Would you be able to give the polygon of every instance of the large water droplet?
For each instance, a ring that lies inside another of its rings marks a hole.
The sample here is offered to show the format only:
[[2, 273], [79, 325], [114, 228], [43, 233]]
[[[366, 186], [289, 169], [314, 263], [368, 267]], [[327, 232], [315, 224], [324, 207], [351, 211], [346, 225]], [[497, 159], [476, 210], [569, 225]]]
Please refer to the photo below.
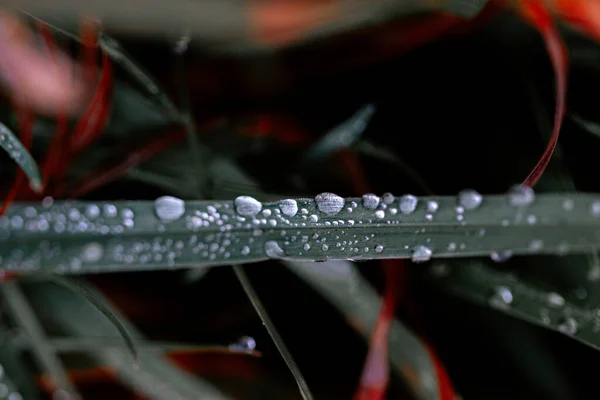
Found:
[[272, 240], [270, 241], [265, 242], [264, 246], [264, 250], [267, 257], [275, 259], [282, 258], [285, 256], [285, 253], [278, 243], [278, 242]]
[[599, 217], [600, 215], [600, 201], [595, 201], [591, 203], [590, 207], [590, 211], [591, 215], [595, 217]]
[[510, 289], [504, 286], [500, 286], [495, 289], [494, 294], [490, 300], [490, 305], [502, 308], [509, 306], [513, 301], [513, 295]]
[[554, 292], [550, 292], [547, 296], [547, 300], [549, 305], [553, 307], [558, 308], [564, 306], [565, 302], [565, 300], [563, 296], [559, 294]]
[[570, 317], [566, 317], [560, 322], [558, 326], [558, 330], [563, 333], [571, 335], [577, 333], [578, 328], [578, 324], [576, 320]]
[[409, 214], [415, 211], [418, 203], [418, 199], [413, 195], [408, 194], [400, 197], [399, 204], [399, 208], [401, 213], [405, 214]]
[[416, 245], [413, 249], [411, 253], [411, 260], [416, 263], [420, 263], [428, 261], [432, 258], [433, 253], [431, 249], [425, 246], [421, 245]]
[[93, 204], [91, 204], [86, 207], [85, 213], [88, 218], [93, 219], [98, 218], [100, 215], [100, 209], [97, 205]]
[[465, 189], [458, 194], [458, 202], [460, 206], [467, 210], [473, 210], [477, 208], [481, 205], [483, 198], [481, 194], [474, 190], [470, 189]]
[[104, 247], [99, 243], [89, 243], [84, 246], [82, 252], [81, 257], [84, 262], [92, 263], [100, 261], [102, 259], [104, 252]]
[[280, 201], [279, 206], [283, 214], [289, 217], [292, 217], [296, 215], [298, 211], [298, 208], [297, 201], [293, 199], [286, 199]]
[[380, 199], [377, 195], [373, 194], [366, 194], [362, 196], [362, 203], [364, 208], [369, 209], [375, 209], [379, 206], [380, 200]]
[[387, 192], [382, 195], [382, 202], [387, 205], [388, 205], [393, 203], [395, 199], [393, 194], [388, 192]]
[[170, 196], [164, 196], [155, 200], [154, 204], [156, 213], [159, 219], [166, 222], [173, 221], [177, 220], [182, 217], [185, 212], [185, 202], [181, 199]]
[[231, 344], [229, 347], [234, 350], [243, 351], [250, 351], [255, 350], [256, 346], [256, 342], [255, 339], [249, 336], [244, 336], [240, 338], [236, 341], [237, 342]]
[[508, 195], [509, 204], [515, 207], [522, 207], [527, 206], [533, 203], [535, 199], [535, 194], [532, 188], [522, 185], [516, 185], [511, 188]]
[[253, 217], [257, 215], [261, 211], [262, 207], [262, 203], [252, 197], [248, 196], [239, 196], [234, 200], [234, 204], [236, 212], [240, 215], [246, 217]]
[[315, 197], [315, 201], [318, 209], [325, 214], [332, 215], [336, 214], [340, 212], [344, 206], [344, 199], [336, 194], [325, 192], [320, 194]]
[[432, 201], [427, 201], [426, 205], [427, 211], [430, 213], [434, 213], [438, 211], [439, 205], [436, 201], [430, 200]]
[[513, 251], [509, 250], [501, 250], [503, 251], [496, 252], [492, 252], [490, 256], [491, 259], [495, 262], [499, 263], [504, 262], [510, 259], [513, 255]]
[[375, 250], [376, 253], [380, 253], [383, 252], [384, 248], [384, 246], [382, 245], [376, 245], [374, 250]]

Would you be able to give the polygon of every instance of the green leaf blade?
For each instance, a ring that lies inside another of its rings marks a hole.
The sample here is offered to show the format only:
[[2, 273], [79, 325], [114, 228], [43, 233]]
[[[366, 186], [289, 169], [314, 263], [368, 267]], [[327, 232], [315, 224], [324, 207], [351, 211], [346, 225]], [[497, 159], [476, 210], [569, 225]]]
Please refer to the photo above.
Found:
[[34, 192], [39, 193], [42, 191], [42, 178], [37, 164], [31, 155], [19, 140], [17, 137], [7, 126], [0, 122], [0, 147], [5, 150], [12, 160], [13, 159], [23, 171], [27, 177], [31, 188]]

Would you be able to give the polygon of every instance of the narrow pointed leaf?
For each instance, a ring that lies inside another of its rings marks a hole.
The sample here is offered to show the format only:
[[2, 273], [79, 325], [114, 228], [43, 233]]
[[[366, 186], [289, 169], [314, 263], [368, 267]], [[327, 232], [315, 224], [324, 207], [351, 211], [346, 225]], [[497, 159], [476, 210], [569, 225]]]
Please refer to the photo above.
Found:
[[313, 199], [288, 200], [263, 204], [244, 195], [233, 201], [185, 201], [165, 196], [153, 202], [122, 202], [100, 203], [70, 202], [46, 206], [16, 204], [0, 221], [0, 255], [3, 269], [23, 272], [40, 269], [74, 273], [174, 268], [256, 262], [268, 259], [304, 260], [410, 258], [419, 263], [433, 258], [487, 256], [495, 252], [509, 251], [517, 255], [583, 253], [600, 246], [600, 195], [542, 194], [527, 206], [512, 206], [518, 198], [498, 195], [484, 196], [474, 209], [465, 209], [459, 203], [469, 199], [451, 196], [419, 198], [413, 212], [410, 197], [395, 199], [382, 210], [383, 200], [378, 202], [380, 209], [365, 208], [360, 198], [346, 199], [325, 193]]
[[588, 308], [568, 299], [556, 292], [524, 282], [511, 272], [498, 270], [480, 260], [467, 260], [433, 265], [431, 271], [433, 277], [442, 288], [462, 298], [482, 305], [491, 307], [502, 312], [515, 317], [564, 334], [592, 347], [600, 350], [600, 303]]
[[8, 154], [20, 167], [28, 178], [31, 189], [38, 193], [42, 190], [42, 180], [40, 172], [34, 159], [17, 137], [7, 126], [0, 122], [0, 147], [5, 150]]

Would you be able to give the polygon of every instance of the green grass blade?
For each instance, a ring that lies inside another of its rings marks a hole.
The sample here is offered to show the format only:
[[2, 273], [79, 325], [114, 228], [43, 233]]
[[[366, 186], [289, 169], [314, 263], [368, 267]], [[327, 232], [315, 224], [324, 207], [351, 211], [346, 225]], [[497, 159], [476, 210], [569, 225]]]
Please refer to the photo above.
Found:
[[101, 299], [97, 297], [86, 287], [81, 283], [72, 279], [57, 275], [50, 275], [49, 279], [83, 297], [88, 301], [110, 321], [120, 333], [125, 343], [127, 348], [131, 354], [136, 369], [138, 365], [138, 354], [136, 346], [131, 335], [123, 323], [116, 314], [111, 311], [108, 306], [103, 303]]
[[571, 301], [560, 294], [522, 281], [510, 272], [496, 269], [480, 260], [469, 260], [434, 264], [431, 269], [432, 275], [441, 288], [467, 300], [486, 306], [486, 305], [512, 316], [564, 334], [592, 347], [600, 349], [600, 315], [598, 307], [584, 307]]
[[264, 204], [243, 196], [233, 201], [198, 201], [190, 202], [168, 197], [154, 201], [97, 203], [75, 202], [58, 202], [50, 206], [15, 204], [0, 220], [0, 254], [3, 269], [23, 272], [40, 269], [69, 273], [99, 272], [175, 268], [257, 262], [271, 258], [280, 259], [318, 261], [333, 259], [364, 260], [390, 258], [410, 258], [418, 263], [434, 258], [450, 258], [484, 256], [507, 251], [516, 255], [585, 253], [600, 246], [600, 195], [580, 194], [541, 194], [528, 206], [511, 206], [512, 195], [483, 196], [477, 208], [464, 210], [459, 196], [420, 197], [413, 212], [408, 197], [386, 205], [382, 199], [377, 209], [364, 207], [360, 198], [342, 199], [323, 194], [314, 199], [301, 199]]
[[0, 122], [0, 147], [6, 151], [10, 157], [12, 159], [18, 164], [28, 178], [31, 189], [38, 194], [42, 189], [42, 178], [38, 166], [33, 158], [17, 137], [7, 126]]

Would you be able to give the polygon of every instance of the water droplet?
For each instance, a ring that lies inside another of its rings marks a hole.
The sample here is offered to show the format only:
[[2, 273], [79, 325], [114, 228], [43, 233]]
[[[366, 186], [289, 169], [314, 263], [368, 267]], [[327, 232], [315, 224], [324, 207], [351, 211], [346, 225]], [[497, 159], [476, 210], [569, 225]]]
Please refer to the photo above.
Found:
[[536, 224], [537, 220], [537, 217], [534, 215], [529, 215], [527, 218], [527, 222], [531, 225], [532, 225]]
[[381, 219], [385, 218], [385, 211], [381, 210], [377, 210], [375, 213], [375, 217], [379, 219]]
[[431, 249], [425, 246], [421, 245], [416, 245], [413, 249], [411, 253], [411, 260], [416, 263], [420, 263], [428, 261], [432, 258], [433, 253]]
[[578, 328], [578, 324], [574, 319], [570, 317], [567, 317], [562, 319], [558, 326], [558, 330], [563, 333], [571, 335], [577, 333]]
[[304, 251], [309, 251], [311, 248], [310, 244], [306, 243], [303, 247]]
[[286, 255], [285, 254], [283, 250], [278, 243], [278, 242], [272, 240], [270, 241], [265, 242], [264, 246], [264, 250], [267, 257], [275, 259], [282, 258]]
[[388, 205], [393, 203], [395, 199], [394, 195], [392, 193], [388, 192], [387, 192], [382, 195], [381, 199], [383, 203], [383, 204]]
[[100, 215], [100, 209], [97, 205], [91, 204], [93, 205], [89, 205], [86, 207], [85, 214], [88, 218], [93, 219], [98, 218]]
[[384, 248], [384, 246], [379, 244], [380, 245], [376, 245], [374, 250], [375, 250], [376, 253], [380, 253], [383, 252]]
[[460, 206], [467, 210], [473, 210], [477, 208], [481, 205], [483, 198], [481, 194], [474, 190], [470, 189], [465, 189], [458, 194], [458, 202]]
[[513, 252], [510, 250], [501, 250], [503, 251], [496, 252], [492, 252], [490, 256], [490, 257], [494, 262], [499, 263], [504, 262], [508, 260], [513, 256]]
[[170, 196], [164, 196], [155, 200], [154, 204], [156, 213], [159, 219], [163, 221], [168, 222], [177, 220], [182, 217], [185, 212], [185, 202], [181, 199]]
[[455, 251], [457, 248], [457, 244], [453, 242], [452, 242], [448, 244], [447, 249], [449, 251]]
[[104, 247], [99, 243], [90, 243], [86, 244], [83, 248], [81, 257], [84, 262], [92, 263], [97, 262], [101, 260], [104, 254]]
[[344, 206], [344, 199], [336, 194], [325, 192], [320, 194], [315, 197], [315, 201], [318, 209], [322, 212], [329, 215], [334, 215], [340, 212]]
[[599, 217], [600, 215], [600, 201], [595, 201], [591, 203], [590, 207], [590, 211], [591, 215], [595, 217]]
[[533, 203], [535, 199], [535, 194], [532, 188], [522, 185], [516, 185], [511, 188], [508, 195], [509, 203], [511, 206], [518, 207], [524, 207], [529, 205]]
[[256, 342], [255, 339], [249, 336], [243, 336], [234, 343], [230, 345], [230, 348], [240, 351], [250, 351], [255, 350], [256, 346]]
[[512, 304], [513, 300], [513, 295], [511, 291], [508, 287], [502, 286], [498, 286], [495, 290], [494, 294], [490, 300], [490, 305], [498, 307], [503, 308]]
[[188, 35], [182, 35], [175, 43], [173, 50], [176, 54], [180, 55], [185, 53], [187, 51], [189, 44], [191, 41], [191, 37]]
[[248, 196], [238, 196], [234, 201], [235, 211], [240, 215], [246, 217], [253, 217], [257, 215], [261, 211], [262, 207], [262, 203], [252, 197]]
[[559, 294], [554, 292], [550, 292], [547, 296], [547, 301], [550, 306], [558, 308], [564, 306], [565, 302], [565, 300], [563, 296]]
[[563, 209], [567, 211], [572, 211], [574, 208], [574, 201], [571, 199], [567, 199], [563, 201]]
[[322, 246], [322, 250], [324, 251], [328, 251], [329, 248], [327, 244], [323, 244]]
[[109, 218], [113, 218], [117, 216], [117, 207], [111, 204], [105, 204], [103, 207], [104, 216]]
[[44, 198], [42, 201], [42, 206], [45, 208], [49, 208], [53, 205], [54, 201], [53, 197], [47, 196], [48, 197], [44, 197]]
[[317, 215], [314, 214], [309, 217], [310, 222], [317, 223], [319, 219]]
[[430, 213], [434, 213], [438, 211], [439, 205], [436, 201], [434, 201], [430, 200], [432, 201], [427, 201], [426, 205], [427, 211]]
[[380, 200], [380, 199], [377, 195], [373, 194], [366, 194], [362, 196], [362, 203], [364, 208], [369, 209], [375, 209], [379, 206]]
[[298, 211], [298, 206], [296, 200], [292, 199], [286, 199], [280, 201], [279, 206], [283, 214], [289, 217], [291, 217], [295, 216]]
[[535, 252], [537, 251], [541, 251], [543, 248], [544, 244], [542, 240], [538, 239], [535, 239], [530, 242], [529, 247], [530, 250]]
[[418, 203], [418, 199], [413, 195], [408, 194], [400, 197], [399, 204], [399, 209], [402, 214], [409, 214], [415, 211]]
[[246, 255], [250, 254], [250, 250], [251, 251], [249, 246], [245, 246], [241, 249], [241, 253], [242, 255]]

